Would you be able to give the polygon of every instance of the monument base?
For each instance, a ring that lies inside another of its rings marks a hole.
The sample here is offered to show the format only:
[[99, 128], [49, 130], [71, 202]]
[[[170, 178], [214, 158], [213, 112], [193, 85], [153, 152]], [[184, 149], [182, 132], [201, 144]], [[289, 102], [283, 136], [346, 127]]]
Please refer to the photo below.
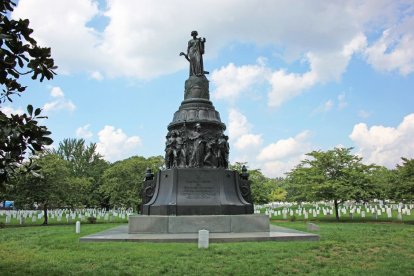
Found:
[[259, 232], [270, 232], [269, 219], [267, 215], [253, 214], [255, 215], [216, 215], [200, 216], [196, 215], [190, 216], [157, 216], [135, 215], [129, 216], [128, 231], [129, 234], [151, 233], [167, 234], [194, 233], [198, 233], [199, 230], [207, 230], [212, 233], [236, 233]]
[[208, 215], [232, 215], [253, 214], [253, 205], [244, 198], [250, 193], [250, 189], [242, 190], [243, 183], [247, 181], [241, 178], [238, 172], [221, 168], [175, 168], [161, 171], [156, 175], [155, 179], [149, 182], [151, 185], [145, 190], [144, 194], [149, 196], [149, 200], [144, 202], [141, 211], [142, 215], [171, 216]]

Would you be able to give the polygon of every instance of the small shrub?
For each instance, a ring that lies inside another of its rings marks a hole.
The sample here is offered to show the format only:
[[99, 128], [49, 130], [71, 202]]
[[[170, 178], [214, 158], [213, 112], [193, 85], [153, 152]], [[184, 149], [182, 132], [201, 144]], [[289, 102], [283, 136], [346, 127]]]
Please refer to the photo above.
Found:
[[5, 228], [5, 223], [4, 222], [0, 222], [0, 229], [3, 228]]
[[92, 224], [95, 224], [97, 220], [96, 217], [91, 216], [87, 218], [88, 222]]
[[296, 216], [294, 215], [292, 216], [290, 216], [290, 221], [292, 222], [296, 221]]

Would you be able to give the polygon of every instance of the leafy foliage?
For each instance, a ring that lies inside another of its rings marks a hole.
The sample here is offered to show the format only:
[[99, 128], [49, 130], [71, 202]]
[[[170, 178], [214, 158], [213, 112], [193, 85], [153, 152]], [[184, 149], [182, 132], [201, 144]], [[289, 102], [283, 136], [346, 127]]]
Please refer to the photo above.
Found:
[[368, 200], [374, 198], [378, 195], [378, 191], [373, 181], [373, 173], [376, 167], [372, 165], [365, 165], [361, 163], [362, 158], [351, 154], [352, 148], [334, 148], [336, 149], [325, 151], [314, 151], [306, 155], [313, 158], [303, 160], [298, 166], [288, 173], [287, 181], [289, 185], [289, 192], [292, 198], [298, 201], [306, 201], [333, 200], [335, 204], [337, 219], [339, 219], [338, 212], [338, 204], [346, 200]]
[[[251, 189], [253, 202], [256, 204], [262, 204], [278, 200], [284, 200], [287, 194], [286, 190], [281, 185], [283, 181], [282, 179], [274, 179], [264, 176], [262, 172], [258, 168], [253, 170], [248, 170], [249, 175], [250, 187]], [[242, 165], [246, 165], [246, 163], [237, 162], [229, 167], [234, 170], [241, 172]]]
[[[52, 79], [55, 74], [53, 70], [57, 68], [54, 64], [54, 60], [51, 57], [51, 49], [38, 46], [36, 41], [31, 36], [33, 31], [29, 26], [29, 20], [25, 19], [13, 20], [8, 17], [10, 13], [14, 10], [15, 3], [9, 0], [1, 0], [0, 3], [0, 64], [0, 82], [4, 87], [0, 95], [0, 101], [8, 100], [12, 102], [11, 95], [23, 93], [27, 88], [17, 81], [21, 75], [32, 74], [31, 79], [36, 80], [40, 75], [40, 81], [47, 79]], [[29, 70], [25, 72], [20, 72], [21, 69]]]
[[33, 162], [41, 168], [41, 177], [30, 174], [19, 174], [11, 183], [9, 194], [12, 194], [17, 206], [26, 206], [27, 209], [33, 208], [33, 203], [43, 207], [45, 214], [45, 224], [47, 224], [47, 209], [49, 208], [66, 206], [73, 197], [69, 195], [74, 191], [70, 184], [70, 170], [67, 162], [54, 154], [47, 154], [39, 156], [41, 157]]
[[393, 198], [397, 200], [412, 201], [414, 200], [414, 159], [402, 158], [404, 164], [400, 165], [397, 165], [396, 176], [393, 187], [391, 189], [391, 193], [393, 196]]
[[[0, 104], [12, 100], [11, 96], [15, 95], [19, 95], [25, 91], [27, 87], [22, 85], [19, 81], [20, 76], [30, 74], [32, 79], [35, 80], [40, 76], [40, 81], [53, 78], [56, 67], [51, 56], [51, 49], [38, 46], [36, 41], [31, 37], [33, 30], [29, 28], [29, 20], [25, 19], [13, 20], [9, 18], [15, 4], [9, 0], [0, 0], [0, 83], [2, 87], [0, 94]], [[8, 116], [0, 110], [0, 186], [4, 184], [15, 171], [17, 167], [21, 164], [28, 149], [33, 153], [37, 151], [42, 151], [45, 145], [50, 145], [53, 141], [48, 137], [51, 133], [43, 126], [39, 126], [37, 120], [45, 117], [40, 116], [41, 111], [39, 108], [35, 109], [30, 104], [27, 108], [27, 114]], [[31, 171], [38, 168], [32, 167], [29, 162], [28, 170]], [[23, 72], [20, 70], [28, 70]]]
[[[6, 182], [9, 176], [12, 175], [23, 161], [27, 152], [34, 154], [38, 151], [42, 151], [44, 145], [49, 145], [54, 141], [47, 136], [51, 134], [46, 127], [38, 126], [38, 119], [41, 119], [40, 113], [40, 109], [36, 109], [33, 113], [33, 108], [30, 104], [28, 107], [28, 114], [18, 115], [12, 115], [8, 117], [0, 111], [0, 154], [1, 158], [0, 165], [0, 183]], [[38, 169], [39, 168], [30, 162], [24, 167], [29, 171]]]
[[122, 161], [116, 162], [104, 172], [102, 185], [100, 189], [108, 201], [110, 207], [132, 207], [137, 208], [140, 203], [139, 191], [141, 190], [142, 185], [145, 174], [147, 168], [150, 168], [155, 174], [159, 169], [159, 168], [164, 162], [163, 157], [159, 156], [146, 158], [138, 156], [132, 157]]
[[109, 167], [109, 163], [103, 159], [103, 158], [97, 151], [95, 143], [86, 144], [84, 139], [69, 139], [71, 138], [61, 141], [57, 150], [52, 150], [52, 152], [60, 156], [60, 157], [68, 162], [74, 182], [73, 185], [77, 187], [78, 193], [76, 195], [78, 199], [77, 203], [83, 206], [90, 207], [94, 207], [98, 206], [103, 207], [108, 207], [107, 202], [103, 201], [103, 196], [100, 191], [100, 187], [102, 183], [102, 177], [105, 170]]

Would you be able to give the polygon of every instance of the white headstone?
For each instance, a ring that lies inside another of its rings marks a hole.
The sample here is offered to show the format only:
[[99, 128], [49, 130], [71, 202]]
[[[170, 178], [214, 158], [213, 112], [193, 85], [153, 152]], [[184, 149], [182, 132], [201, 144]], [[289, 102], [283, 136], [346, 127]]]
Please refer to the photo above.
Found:
[[11, 217], [10, 216], [6, 216], [6, 222], [4, 223], [9, 224], [10, 224], [11, 220]]
[[387, 217], [390, 218], [392, 217], [392, 211], [389, 207], [387, 210]]
[[32, 216], [31, 220], [32, 222], [36, 222], [36, 216]]
[[361, 217], [364, 218], [365, 218], [366, 214], [365, 211], [361, 211]]
[[208, 248], [209, 244], [209, 231], [207, 230], [199, 230], [198, 243], [198, 248]]
[[80, 234], [80, 221], [77, 221], [76, 224], [76, 231], [75, 229], [76, 233], [76, 234]]

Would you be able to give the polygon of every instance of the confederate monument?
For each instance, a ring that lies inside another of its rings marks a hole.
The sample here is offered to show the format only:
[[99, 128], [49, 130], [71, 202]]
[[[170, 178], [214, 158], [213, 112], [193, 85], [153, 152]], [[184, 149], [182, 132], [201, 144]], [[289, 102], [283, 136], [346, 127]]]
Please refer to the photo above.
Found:
[[247, 172], [244, 170], [242, 174], [228, 169], [229, 161], [229, 147], [228, 138], [224, 133], [226, 126], [221, 122], [220, 115], [215, 109], [210, 99], [209, 90], [209, 82], [205, 75], [209, 73], [204, 71], [203, 56], [205, 49], [206, 38], [198, 38], [198, 31], [191, 32], [192, 39], [188, 41], [187, 53], [180, 53], [189, 63], [189, 78], [185, 81], [184, 98], [178, 110], [174, 114], [172, 122], [168, 126], [165, 145], [165, 169], [154, 176], [151, 171], [147, 172], [141, 193], [142, 201], [141, 214], [146, 215], [180, 216], [187, 215], [230, 215], [253, 214], [253, 209]]

